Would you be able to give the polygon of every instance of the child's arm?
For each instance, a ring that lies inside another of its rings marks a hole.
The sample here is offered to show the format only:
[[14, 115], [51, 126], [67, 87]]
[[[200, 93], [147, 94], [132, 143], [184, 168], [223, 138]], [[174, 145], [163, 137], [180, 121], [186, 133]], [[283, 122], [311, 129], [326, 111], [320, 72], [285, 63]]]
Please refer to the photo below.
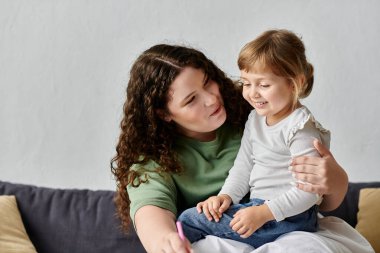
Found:
[[[292, 187], [290, 190], [272, 200], [266, 202], [273, 214], [273, 215], [278, 222], [288, 217], [293, 216], [302, 212], [308, 209], [320, 201], [320, 196], [316, 194], [302, 191], [296, 187]], [[304, 124], [303, 128], [299, 129], [294, 133], [293, 132], [288, 144], [292, 157], [299, 156], [312, 156], [321, 157], [315, 148], [313, 144], [314, 139], [324, 140], [323, 141], [325, 145], [329, 145], [329, 132], [326, 130], [322, 130], [314, 123], [312, 119], [308, 119], [310, 120]]]
[[254, 110], [249, 116], [247, 121], [245, 127], [239, 150], [234, 162], [233, 166], [230, 170], [227, 178], [218, 195], [224, 194], [229, 195], [233, 203], [236, 204], [250, 191], [250, 186], [249, 184], [251, 172], [254, 165], [252, 155], [252, 136], [253, 122], [255, 115]]

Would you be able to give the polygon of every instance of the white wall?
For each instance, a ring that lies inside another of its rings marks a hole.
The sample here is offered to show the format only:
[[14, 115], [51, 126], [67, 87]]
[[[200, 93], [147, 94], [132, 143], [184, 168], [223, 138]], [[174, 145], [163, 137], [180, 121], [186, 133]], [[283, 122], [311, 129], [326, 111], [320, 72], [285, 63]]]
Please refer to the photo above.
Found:
[[314, 89], [310, 97], [304, 101], [323, 125], [332, 131], [332, 150], [336, 158], [349, 174], [351, 181], [380, 180], [380, 119], [378, 115], [380, 108], [380, 26], [380, 1], [316, 1], [296, 0], [278, 1], [258, 0], [230, 1], [226, 0], [158, 1], [141, 0], [137, 1], [87, 1], [83, 0], [61, 1], [36, 0], [32, 1], [0, 0], [0, 180], [66, 188], [115, 189], [109, 165], [119, 133], [118, 128], [129, 70], [132, 62], [144, 50], [154, 44], [164, 42], [190, 45], [203, 51], [230, 75], [237, 75], [236, 58], [240, 48], [264, 30], [272, 28], [286, 28], [301, 34], [306, 45], [309, 59], [314, 65], [316, 72]]

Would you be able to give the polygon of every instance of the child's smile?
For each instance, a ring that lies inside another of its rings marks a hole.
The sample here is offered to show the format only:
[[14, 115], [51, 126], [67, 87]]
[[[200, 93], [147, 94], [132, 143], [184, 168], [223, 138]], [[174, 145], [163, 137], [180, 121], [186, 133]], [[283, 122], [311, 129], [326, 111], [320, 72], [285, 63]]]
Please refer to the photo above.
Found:
[[293, 92], [293, 87], [286, 78], [275, 75], [273, 72], [267, 69], [259, 68], [259, 72], [254, 70], [258, 68], [254, 68], [248, 72], [241, 70], [241, 76], [243, 87], [243, 96], [256, 110], [259, 115], [266, 116], [268, 125], [271, 125], [275, 124], [287, 116], [292, 112]]

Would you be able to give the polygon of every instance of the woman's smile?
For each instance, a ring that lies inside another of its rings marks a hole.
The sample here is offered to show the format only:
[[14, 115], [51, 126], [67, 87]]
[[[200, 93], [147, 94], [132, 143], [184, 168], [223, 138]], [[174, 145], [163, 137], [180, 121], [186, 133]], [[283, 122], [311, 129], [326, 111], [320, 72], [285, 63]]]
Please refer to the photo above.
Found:
[[210, 116], [211, 117], [218, 116], [224, 109], [225, 108], [221, 105], [219, 105], [216, 109]]
[[171, 98], [168, 103], [169, 117], [168, 119], [175, 122], [183, 135], [200, 140], [209, 139], [209, 135], [214, 135], [215, 131], [224, 123], [227, 117], [222, 97], [219, 90], [219, 84], [212, 80], [207, 78], [202, 70], [186, 66], [176, 78], [170, 86]]

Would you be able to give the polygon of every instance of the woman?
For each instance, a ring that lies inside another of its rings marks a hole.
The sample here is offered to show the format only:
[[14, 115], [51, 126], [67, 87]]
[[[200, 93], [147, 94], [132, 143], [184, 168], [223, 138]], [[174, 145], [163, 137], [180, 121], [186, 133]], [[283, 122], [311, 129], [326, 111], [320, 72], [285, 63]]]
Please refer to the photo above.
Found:
[[[192, 250], [189, 241], [179, 239], [175, 224], [176, 217], [183, 210], [194, 205], [219, 191], [237, 154], [244, 125], [251, 108], [241, 97], [241, 92], [226, 75], [199, 51], [181, 46], [156, 45], [142, 53], [135, 62], [130, 72], [126, 101], [124, 105], [124, 117], [121, 123], [121, 131], [116, 154], [111, 163], [112, 171], [117, 179], [118, 188], [116, 202], [123, 226], [128, 229], [131, 219], [143, 245], [148, 252], [188, 252]], [[321, 144], [315, 144], [322, 157], [302, 157], [294, 159], [291, 164], [296, 178], [311, 184], [299, 185], [300, 189], [325, 195], [321, 208], [325, 211], [335, 209], [341, 202], [347, 189], [348, 180], [345, 172], [336, 162], [330, 153]]]

